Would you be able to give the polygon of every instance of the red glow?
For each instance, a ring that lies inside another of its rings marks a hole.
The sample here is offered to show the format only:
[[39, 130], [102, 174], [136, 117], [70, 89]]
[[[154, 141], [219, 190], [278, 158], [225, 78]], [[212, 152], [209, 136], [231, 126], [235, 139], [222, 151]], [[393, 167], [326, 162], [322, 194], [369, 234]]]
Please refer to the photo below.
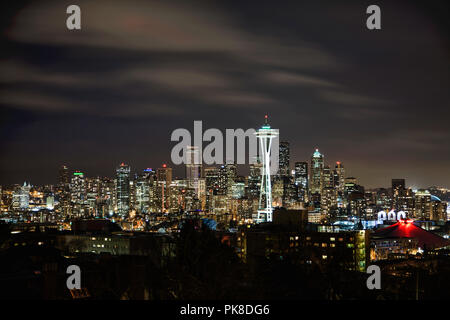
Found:
[[337, 161], [336, 164], [340, 165], [342, 163], [339, 161]]
[[410, 219], [404, 220], [400, 220], [396, 223], [388, 227], [380, 229], [374, 232], [374, 236], [378, 238], [416, 238], [420, 247], [428, 246], [426, 248], [438, 248], [450, 245], [450, 241], [425, 230], [418, 226], [414, 224], [414, 220]]
[[265, 119], [269, 118], [268, 117], [268, 115], [265, 115]]
[[166, 168], [168, 166], [165, 164], [163, 164], [163, 168]]

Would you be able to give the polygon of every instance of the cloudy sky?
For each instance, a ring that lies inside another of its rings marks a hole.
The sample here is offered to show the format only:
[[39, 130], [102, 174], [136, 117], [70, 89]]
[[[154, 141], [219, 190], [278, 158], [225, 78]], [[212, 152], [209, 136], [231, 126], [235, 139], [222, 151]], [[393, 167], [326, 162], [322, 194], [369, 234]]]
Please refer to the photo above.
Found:
[[[382, 30], [370, 31], [365, 26], [368, 1], [341, 2], [335, 1], [111, 1], [42, 1], [11, 2], [2, 8], [0, 66], [0, 184], [22, 183], [26, 180], [34, 184], [54, 183], [60, 164], [85, 171], [88, 176], [102, 175], [113, 176], [115, 167], [122, 162], [128, 162], [136, 171], [170, 162], [170, 133], [177, 128], [185, 128], [193, 132], [193, 120], [203, 120], [203, 128], [256, 128], [261, 124], [264, 114], [269, 114], [272, 126], [280, 129], [281, 139], [291, 143], [291, 162], [308, 160], [317, 146], [331, 166], [338, 160], [344, 163], [349, 175], [356, 176], [360, 183], [368, 187], [389, 186], [391, 178], [406, 178], [408, 186], [421, 187], [436, 185], [450, 187], [450, 90], [450, 52], [448, 28], [448, 5], [444, 0], [424, 4], [407, 1], [376, 1], [381, 8]], [[66, 27], [66, 9], [71, 3], [81, 6], [82, 30], [69, 32]], [[175, 171], [181, 175], [183, 171], [181, 167]]]

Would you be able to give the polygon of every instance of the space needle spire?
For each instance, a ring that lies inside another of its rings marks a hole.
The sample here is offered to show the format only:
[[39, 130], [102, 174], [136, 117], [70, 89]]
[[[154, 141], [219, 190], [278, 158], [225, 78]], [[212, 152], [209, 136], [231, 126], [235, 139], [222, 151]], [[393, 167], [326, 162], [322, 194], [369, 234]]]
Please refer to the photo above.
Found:
[[272, 211], [273, 213], [272, 202], [271, 177], [270, 172], [270, 156], [272, 144], [273, 139], [278, 136], [278, 130], [271, 128], [268, 122], [268, 115], [265, 115], [264, 120], [264, 124], [256, 133], [257, 138], [260, 143], [260, 148], [262, 163], [260, 190], [259, 204], [258, 208], [256, 221], [257, 223], [264, 222], [272, 222]]

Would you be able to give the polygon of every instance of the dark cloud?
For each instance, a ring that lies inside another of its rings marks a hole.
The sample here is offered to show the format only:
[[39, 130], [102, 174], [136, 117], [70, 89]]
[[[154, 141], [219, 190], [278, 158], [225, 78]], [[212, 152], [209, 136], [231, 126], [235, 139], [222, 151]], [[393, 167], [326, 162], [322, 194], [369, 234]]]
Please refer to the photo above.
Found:
[[92, 174], [112, 175], [116, 164], [125, 161], [137, 170], [170, 161], [170, 133], [179, 126], [192, 130], [193, 120], [204, 120], [204, 128], [246, 128], [259, 126], [263, 114], [270, 113], [273, 126], [279, 128], [283, 139], [291, 142], [293, 161], [309, 159], [312, 149], [318, 145], [330, 163], [339, 160], [366, 186], [388, 185], [391, 178], [402, 176], [417, 185], [441, 184], [448, 187], [450, 151], [445, 146], [449, 138], [449, 59], [448, 34], [444, 32], [445, 23], [436, 11], [441, 11], [444, 1], [427, 6], [406, 2], [379, 2], [382, 12], [382, 31], [370, 32], [365, 27], [365, 4], [360, 2], [342, 4], [334, 1], [309, 2], [237, 1], [156, 2], [157, 1], [78, 1], [82, 11], [82, 31], [68, 31], [65, 26], [65, 3], [58, 1], [31, 1], [20, 10], [10, 11], [2, 36], [5, 47], [0, 62], [1, 149], [0, 166], [0, 183], [19, 183], [24, 180], [36, 183], [53, 183], [58, 164], [64, 163]]

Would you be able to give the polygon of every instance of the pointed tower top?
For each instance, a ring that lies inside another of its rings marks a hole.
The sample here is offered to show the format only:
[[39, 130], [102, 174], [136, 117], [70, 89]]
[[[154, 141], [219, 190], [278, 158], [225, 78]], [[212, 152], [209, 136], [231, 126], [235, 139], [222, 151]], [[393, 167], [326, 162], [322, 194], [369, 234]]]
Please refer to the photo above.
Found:
[[268, 115], [266, 114], [264, 118], [265, 118], [264, 121], [264, 125], [268, 125]]

